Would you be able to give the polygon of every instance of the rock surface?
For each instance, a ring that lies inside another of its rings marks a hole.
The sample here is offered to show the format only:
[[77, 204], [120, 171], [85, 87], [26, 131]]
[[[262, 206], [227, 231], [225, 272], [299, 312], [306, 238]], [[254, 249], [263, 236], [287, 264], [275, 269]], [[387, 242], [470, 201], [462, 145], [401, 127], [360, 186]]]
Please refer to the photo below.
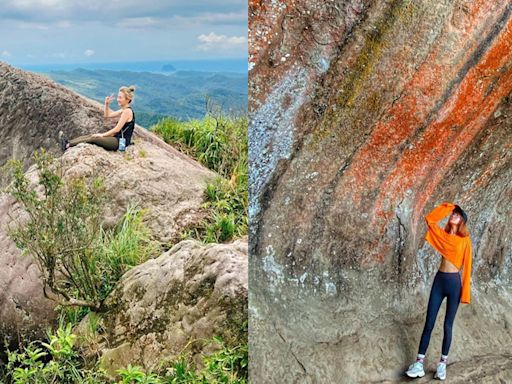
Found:
[[[128, 203], [138, 201], [142, 207], [147, 209], [145, 223], [149, 228], [154, 239], [164, 245], [175, 240], [180, 229], [189, 224], [199, 222], [205, 215], [200, 208], [207, 181], [217, 175], [164, 142], [155, 135], [137, 125], [133, 138], [134, 145], [128, 147], [126, 153], [107, 151], [92, 144], [81, 144], [66, 151], [61, 158], [65, 179], [76, 176], [104, 176], [107, 190], [112, 196], [106, 208], [105, 225], [113, 224], [122, 216]], [[0, 62], [0, 133], [3, 139], [0, 149], [0, 167], [12, 157], [23, 161], [33, 183], [37, 182], [37, 175], [31, 157], [34, 150], [43, 147], [57, 156], [61, 156], [57, 143], [58, 130], [63, 130], [67, 137], [108, 130], [117, 122], [104, 122], [101, 104], [85, 98], [39, 75], [23, 71]], [[7, 213], [17, 210], [16, 204], [10, 196], [2, 194], [0, 198], [0, 289], [0, 335], [14, 337], [18, 332], [36, 337], [42, 334], [45, 326], [55, 321], [54, 302], [44, 299], [38, 269], [30, 257], [23, 257], [7, 235], [6, 228], [10, 221]], [[0, 186], [5, 188], [6, 180], [0, 180]]]
[[[447, 382], [458, 384], [474, 383], [483, 384], [507, 384], [510, 380], [512, 373], [512, 354], [508, 353], [501, 354], [489, 354], [480, 356], [476, 356], [468, 360], [447, 364]], [[418, 379], [414, 379], [414, 382], [419, 384], [431, 382], [433, 380], [436, 369], [436, 363], [426, 364], [426, 375], [422, 378]], [[410, 383], [413, 379], [406, 377], [395, 380], [389, 380], [370, 382], [368, 384]]]
[[[396, 379], [415, 356], [423, 325], [430, 286], [441, 257], [424, 241], [424, 215], [443, 200], [459, 203], [468, 213], [473, 246], [472, 304], [459, 307], [449, 356], [466, 368], [475, 356], [511, 350], [512, 274], [511, 210], [512, 182], [512, 128], [508, 121], [512, 113], [512, 49], [512, 6], [509, 2], [395, 1], [330, 1], [282, 0], [270, 2], [249, 1], [249, 71], [250, 253], [250, 382], [367, 382]], [[440, 333], [434, 333], [428, 353], [435, 360], [440, 352]], [[441, 306], [435, 332], [441, 331], [445, 304]], [[502, 375], [512, 382], [510, 369]]]
[[121, 217], [130, 203], [137, 203], [146, 210], [144, 221], [154, 239], [163, 244], [178, 241], [179, 230], [204, 218], [206, 214], [198, 208], [205, 201], [203, 196], [207, 181], [217, 175], [205, 168], [199, 168], [182, 160], [166, 150], [147, 141], [139, 139], [136, 145], [129, 146], [125, 153], [107, 151], [100, 147], [88, 144], [80, 144], [66, 151], [61, 158], [64, 180], [82, 176], [88, 179], [99, 176], [103, 178], [108, 195], [110, 196], [104, 217], [104, 224], [113, 226]]
[[[99, 329], [106, 330], [97, 334], [97, 343], [89, 342], [88, 354], [99, 353], [102, 366], [114, 377], [116, 369], [132, 364], [138, 364], [148, 369], [155, 368], [160, 360], [171, 360], [182, 351], [190, 340], [202, 340], [218, 335], [229, 345], [236, 345], [247, 339], [247, 334], [243, 332], [243, 323], [247, 321], [247, 291], [248, 287], [247, 254], [247, 238], [228, 244], [212, 244], [204, 245], [194, 240], [184, 240], [160, 256], [135, 267], [125, 273], [116, 288], [107, 299], [106, 304], [114, 306], [100, 321]], [[88, 316], [75, 328], [78, 334], [84, 336], [87, 329]], [[198, 357], [203, 348], [202, 343], [196, 342], [189, 349]]]

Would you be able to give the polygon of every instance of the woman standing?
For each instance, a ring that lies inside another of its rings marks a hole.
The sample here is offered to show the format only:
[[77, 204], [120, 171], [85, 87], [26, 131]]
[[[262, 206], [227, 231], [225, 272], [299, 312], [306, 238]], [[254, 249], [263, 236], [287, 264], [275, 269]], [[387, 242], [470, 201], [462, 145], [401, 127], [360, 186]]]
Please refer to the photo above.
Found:
[[[467, 215], [459, 206], [448, 202], [444, 202], [432, 210], [425, 218], [428, 228], [425, 238], [443, 257], [439, 268], [432, 284], [424, 328], [421, 337], [416, 361], [408, 367], [406, 374], [410, 377], [423, 377], [425, 373], [423, 367], [424, 358], [435, 323], [437, 314], [444, 297], [447, 297], [446, 312], [444, 322], [444, 332], [441, 358], [437, 365], [436, 373], [434, 377], [442, 380], [446, 379], [446, 366], [452, 335], [452, 328], [459, 303], [470, 304], [470, 287], [472, 264], [472, 250], [471, 239], [466, 225]], [[436, 224], [451, 212], [450, 217], [444, 229]], [[462, 281], [459, 273], [462, 266]]]

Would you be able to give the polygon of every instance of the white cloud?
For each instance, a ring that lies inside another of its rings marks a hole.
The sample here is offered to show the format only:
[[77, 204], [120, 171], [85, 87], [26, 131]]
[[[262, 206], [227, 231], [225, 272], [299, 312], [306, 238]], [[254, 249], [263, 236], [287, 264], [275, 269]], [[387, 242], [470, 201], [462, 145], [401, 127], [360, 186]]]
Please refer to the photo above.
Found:
[[181, 15], [173, 15], [167, 18], [165, 15], [153, 17], [148, 16], [144, 17], [127, 17], [123, 18], [116, 23], [116, 27], [131, 29], [141, 29], [150, 27], [157, 28], [192, 28], [209, 24], [219, 25], [240, 24], [247, 24], [247, 12], [242, 11], [240, 12], [231, 12], [223, 13], [207, 12], [196, 15], [183, 16]]
[[31, 30], [32, 29], [47, 30], [50, 28], [48, 24], [36, 22], [28, 21], [21, 21], [17, 22], [16, 27], [18, 27], [22, 29], [27, 29]]
[[220, 2], [214, 2], [183, 0], [164, 1], [160, 0], [144, 0], [142, 9], [140, 0], [113, 0], [109, 1], [99, 0], [76, 1], [66, 0], [2, 0], [0, 8], [0, 19], [9, 19], [38, 22], [55, 23], [61, 20], [80, 21], [97, 20], [111, 25], [117, 22], [123, 23], [132, 21], [147, 22], [152, 26], [155, 21], [160, 26], [165, 27], [168, 21], [188, 25], [211, 23], [242, 24], [247, 24], [247, 0], [224, 0]]
[[121, 28], [131, 28], [135, 29], [148, 27], [153, 26], [157, 26], [155, 25], [160, 24], [157, 20], [151, 17], [135, 17], [131, 18], [125, 18], [119, 21], [116, 25]]
[[241, 11], [239, 12], [218, 13], [212, 12], [208, 12], [196, 15], [188, 16], [175, 15], [172, 19], [178, 22], [185, 24], [219, 24], [242, 23], [247, 23], [247, 11]]
[[63, 7], [69, 5], [69, 2], [65, 0], [18, 0], [12, 1], [10, 3], [11, 6], [15, 6], [20, 9], [29, 9], [35, 7], [47, 7], [58, 8]]
[[63, 21], [58, 21], [55, 25], [60, 28], [67, 28], [71, 27], [72, 24], [67, 20], [61, 20]]
[[84, 51], [84, 55], [88, 57], [89, 57], [95, 54], [95, 51], [91, 49], [87, 49]]
[[234, 36], [218, 35], [211, 31], [208, 35], [202, 34], [198, 36], [198, 40], [202, 43], [198, 47], [199, 51], [200, 50], [206, 51], [214, 49], [228, 49], [245, 44], [248, 39], [244, 36]]
[[5, 50], [0, 53], [0, 57], [10, 58], [11, 56], [10, 52], [6, 50]]

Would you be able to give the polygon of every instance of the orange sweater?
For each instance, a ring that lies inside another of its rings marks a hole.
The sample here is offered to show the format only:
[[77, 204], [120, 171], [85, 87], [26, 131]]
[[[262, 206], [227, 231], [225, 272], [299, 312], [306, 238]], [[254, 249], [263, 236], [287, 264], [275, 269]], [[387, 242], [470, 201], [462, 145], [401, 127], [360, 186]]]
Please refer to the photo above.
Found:
[[462, 237], [448, 233], [436, 223], [452, 212], [455, 207], [454, 203], [444, 202], [428, 213], [425, 218], [428, 228], [425, 238], [441, 255], [453, 264], [459, 269], [463, 266], [461, 297], [460, 302], [470, 304], [470, 287], [472, 264], [472, 248], [470, 236]]

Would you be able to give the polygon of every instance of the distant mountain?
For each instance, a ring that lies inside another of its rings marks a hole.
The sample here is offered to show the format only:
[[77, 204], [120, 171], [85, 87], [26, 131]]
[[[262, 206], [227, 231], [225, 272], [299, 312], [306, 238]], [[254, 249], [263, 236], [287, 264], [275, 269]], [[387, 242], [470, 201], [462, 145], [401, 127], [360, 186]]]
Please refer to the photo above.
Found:
[[[147, 72], [141, 72], [105, 70], [100, 69], [94, 70], [80, 68], [70, 71], [57, 71], [43, 72], [42, 74], [78, 93], [103, 103], [105, 96], [112, 94], [117, 95], [120, 85], [136, 85], [135, 99], [133, 104], [136, 115], [137, 123], [147, 128], [156, 123], [165, 116], [172, 116], [181, 120], [204, 117], [206, 110], [206, 94], [227, 113], [231, 111], [247, 111], [248, 78], [247, 73], [223, 72], [177, 71], [166, 74]], [[115, 100], [111, 106], [114, 111], [118, 107]]]
[[176, 68], [171, 64], [167, 64], [163, 65], [161, 70], [164, 72], [171, 72], [176, 71]]
[[70, 71], [79, 68], [94, 70], [104, 69], [105, 70], [113, 70], [118, 71], [125, 70], [137, 72], [146, 72], [163, 73], [168, 71], [162, 70], [164, 66], [171, 66], [177, 71], [186, 71], [223, 72], [228, 72], [247, 73], [248, 69], [248, 57], [243, 58], [194, 59], [147, 61], [111, 62], [95, 63], [96, 62], [80, 63], [64, 63], [42, 64], [17, 64], [16, 66], [22, 69], [38, 73], [63, 70]]

